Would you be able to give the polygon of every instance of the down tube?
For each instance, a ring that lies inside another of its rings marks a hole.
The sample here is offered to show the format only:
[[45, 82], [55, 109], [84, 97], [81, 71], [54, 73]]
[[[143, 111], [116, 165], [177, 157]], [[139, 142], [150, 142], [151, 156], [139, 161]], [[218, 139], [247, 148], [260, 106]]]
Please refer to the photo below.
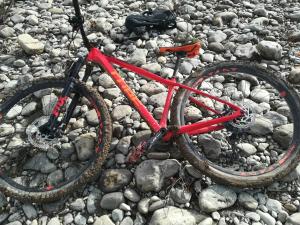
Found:
[[113, 67], [102, 53], [96, 48], [92, 48], [87, 57], [87, 60], [98, 64], [102, 65], [104, 69], [108, 72], [116, 84], [120, 89], [126, 97], [127, 97], [134, 107], [140, 114], [154, 132], [155, 132], [159, 131], [161, 127], [151, 114], [147, 109], [136, 96], [134, 92], [132, 90], [126, 83], [119, 74]]

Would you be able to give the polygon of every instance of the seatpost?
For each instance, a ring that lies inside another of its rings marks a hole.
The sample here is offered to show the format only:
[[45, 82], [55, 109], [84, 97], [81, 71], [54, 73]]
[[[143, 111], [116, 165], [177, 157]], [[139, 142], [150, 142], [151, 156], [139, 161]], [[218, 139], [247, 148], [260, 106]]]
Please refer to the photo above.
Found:
[[177, 76], [176, 75], [180, 64], [181, 58], [185, 56], [185, 53], [183, 52], [177, 52], [176, 54], [177, 58], [175, 64], [174, 72], [173, 73], [173, 77]]

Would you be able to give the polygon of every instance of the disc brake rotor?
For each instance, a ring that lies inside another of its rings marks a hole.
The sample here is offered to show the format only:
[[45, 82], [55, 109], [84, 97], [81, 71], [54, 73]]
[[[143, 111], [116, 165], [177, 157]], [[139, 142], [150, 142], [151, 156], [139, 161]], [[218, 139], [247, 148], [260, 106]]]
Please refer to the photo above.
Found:
[[42, 134], [39, 129], [39, 127], [40, 127], [48, 122], [49, 118], [49, 116], [43, 116], [36, 119], [27, 127], [26, 132], [28, 139], [29, 142], [34, 146], [38, 148], [43, 150], [47, 150], [53, 148], [55, 144], [59, 143], [57, 138], [50, 138], [49, 135], [45, 134]]

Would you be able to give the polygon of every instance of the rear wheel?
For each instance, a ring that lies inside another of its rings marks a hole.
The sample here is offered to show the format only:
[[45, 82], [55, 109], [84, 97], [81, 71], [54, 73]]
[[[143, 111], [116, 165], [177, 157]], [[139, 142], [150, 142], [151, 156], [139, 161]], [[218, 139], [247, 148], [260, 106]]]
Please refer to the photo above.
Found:
[[42, 132], [40, 127], [46, 124], [61, 92], [66, 84], [66, 81], [49, 79], [37, 82], [28, 88], [18, 92], [13, 96], [4, 101], [0, 108], [0, 170], [1, 168], [0, 190], [6, 194], [22, 200], [28, 200], [36, 202], [43, 202], [56, 200], [69, 193], [97, 176], [106, 157], [109, 149], [111, 138], [111, 125], [109, 113], [103, 99], [95, 91], [80, 83], [75, 83], [65, 105], [60, 112], [58, 119], [60, 121], [64, 118], [71, 101], [77, 93], [81, 96], [68, 124], [64, 129], [60, 129], [55, 136]]
[[[185, 134], [179, 135], [176, 139], [179, 148], [190, 163], [205, 174], [222, 183], [241, 187], [264, 186], [287, 175], [297, 165], [299, 158], [299, 149], [300, 125], [299, 120], [300, 104], [298, 94], [282, 80], [270, 72], [252, 63], [238, 62], [224, 62], [206, 68], [199, 73], [190, 77], [185, 84], [238, 105], [243, 109], [243, 115], [234, 120], [220, 124], [224, 126], [223, 129], [204, 134], [192, 135]], [[232, 114], [231, 110], [223, 104], [207, 97], [200, 96], [181, 88], [175, 96], [171, 117], [173, 125], [180, 126]], [[191, 97], [204, 103], [211, 108], [205, 109], [193, 104]]]

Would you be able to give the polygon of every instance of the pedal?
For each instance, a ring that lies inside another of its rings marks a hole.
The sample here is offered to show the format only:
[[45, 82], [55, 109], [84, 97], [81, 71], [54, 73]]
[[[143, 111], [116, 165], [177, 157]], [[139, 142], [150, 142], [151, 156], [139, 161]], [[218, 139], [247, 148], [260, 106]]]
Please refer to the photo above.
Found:
[[156, 143], [160, 141], [165, 134], [167, 130], [165, 129], [161, 129], [151, 137], [150, 138], [150, 139], [146, 141], [142, 141], [135, 149], [131, 151], [128, 157], [127, 162], [132, 164], [139, 160], [146, 150], [150, 150]]

